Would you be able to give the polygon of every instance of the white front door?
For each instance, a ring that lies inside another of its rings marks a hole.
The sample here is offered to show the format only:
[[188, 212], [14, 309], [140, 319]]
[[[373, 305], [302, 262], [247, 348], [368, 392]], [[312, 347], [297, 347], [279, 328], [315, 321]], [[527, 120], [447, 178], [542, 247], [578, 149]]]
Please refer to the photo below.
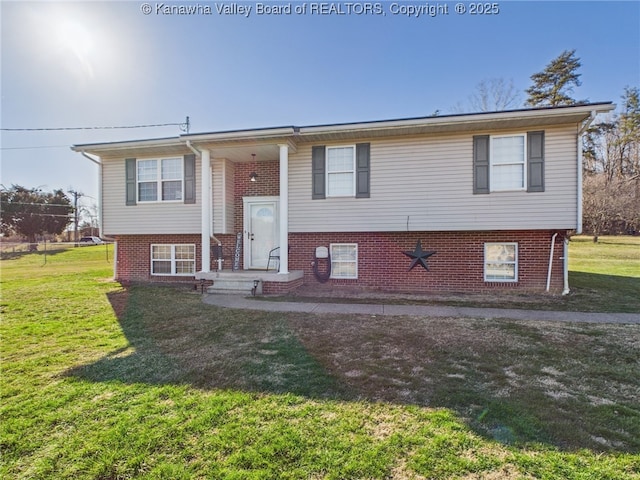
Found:
[[279, 225], [278, 221], [279, 197], [243, 197], [244, 217], [244, 269], [266, 269], [268, 260], [269, 253], [272, 249], [278, 246], [278, 241]]

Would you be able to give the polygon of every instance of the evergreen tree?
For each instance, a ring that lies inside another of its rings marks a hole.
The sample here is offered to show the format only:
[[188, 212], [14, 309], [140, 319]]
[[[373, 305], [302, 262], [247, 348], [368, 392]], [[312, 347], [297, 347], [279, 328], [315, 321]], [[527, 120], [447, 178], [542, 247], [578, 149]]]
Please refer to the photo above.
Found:
[[622, 95], [623, 109], [619, 119], [620, 139], [623, 161], [620, 166], [620, 172], [627, 177], [635, 180], [640, 178], [640, 89], [637, 87], [631, 87], [627, 86], [624, 90], [624, 94]]
[[569, 95], [572, 94], [574, 86], [581, 86], [580, 75], [577, 71], [581, 66], [580, 60], [575, 55], [575, 50], [564, 51], [556, 58], [550, 62], [542, 72], [536, 73], [530, 77], [534, 84], [526, 90], [528, 97], [526, 103], [531, 106], [538, 107], [573, 105], [579, 103], [585, 103], [585, 101], [577, 101]]

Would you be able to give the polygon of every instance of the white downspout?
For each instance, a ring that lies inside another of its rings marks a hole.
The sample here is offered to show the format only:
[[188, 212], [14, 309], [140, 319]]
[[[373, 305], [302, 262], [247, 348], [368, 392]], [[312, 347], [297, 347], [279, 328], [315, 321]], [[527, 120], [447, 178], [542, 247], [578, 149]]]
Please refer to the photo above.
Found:
[[114, 248], [113, 253], [114, 251], [114, 274], [113, 279], [116, 280], [118, 279], [118, 244], [117, 240], [115, 241], [114, 242]]
[[551, 277], [552, 271], [553, 256], [555, 248], [555, 240], [558, 234], [557, 232], [553, 234], [551, 241], [550, 253], [549, 260], [548, 271], [546, 287], [546, 292], [549, 292], [550, 288]]
[[222, 161], [222, 180], [221, 184], [222, 204], [222, 212], [221, 231], [225, 233], [228, 232], [227, 225], [227, 189], [227, 160]]
[[279, 235], [280, 255], [279, 274], [288, 274], [288, 206], [289, 200], [288, 177], [288, 144], [281, 144], [279, 147], [279, 184], [280, 188], [279, 211]]
[[569, 238], [565, 235], [563, 246], [563, 270], [564, 288], [562, 294], [563, 296], [569, 294], [570, 292], [568, 276], [568, 254]]

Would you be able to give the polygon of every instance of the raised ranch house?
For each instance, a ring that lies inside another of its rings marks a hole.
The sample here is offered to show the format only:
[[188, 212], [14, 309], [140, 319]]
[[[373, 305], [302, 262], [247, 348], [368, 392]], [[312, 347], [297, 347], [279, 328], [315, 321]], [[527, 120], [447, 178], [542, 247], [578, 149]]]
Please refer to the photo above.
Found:
[[597, 114], [613, 111], [611, 102], [573, 106], [314, 126], [266, 128], [182, 135], [168, 138], [73, 146], [76, 150], [99, 164], [101, 233], [116, 239], [115, 278], [121, 281], [213, 281], [214, 288], [277, 293], [289, 291], [303, 284], [412, 292], [451, 291], [482, 291], [502, 289], [567, 292], [567, 233], [581, 230], [582, 134]]

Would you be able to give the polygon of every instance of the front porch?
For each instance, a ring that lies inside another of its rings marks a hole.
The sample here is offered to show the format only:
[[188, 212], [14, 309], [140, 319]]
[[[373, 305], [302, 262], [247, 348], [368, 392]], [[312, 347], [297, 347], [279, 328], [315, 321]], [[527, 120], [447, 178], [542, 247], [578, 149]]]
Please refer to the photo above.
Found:
[[271, 271], [270, 272], [258, 270], [243, 270], [239, 271], [213, 271], [205, 272], [203, 271], [196, 273], [196, 280], [212, 281], [213, 285], [207, 288], [208, 293], [238, 294], [243, 295], [281, 294], [288, 293], [298, 288], [303, 285], [303, 279], [304, 275], [302, 270], [291, 271], [285, 274]]
[[[190, 136], [187, 146], [201, 159], [200, 179], [201, 203], [201, 271], [198, 278], [206, 274], [214, 275], [205, 279], [228, 284], [230, 289], [234, 289], [234, 281], [245, 290], [244, 282], [256, 280], [261, 284], [255, 288], [266, 293], [288, 291], [302, 284], [302, 272], [289, 274], [288, 248], [280, 249], [277, 275], [260, 272], [258, 277], [250, 279], [261, 268], [266, 268], [269, 254], [275, 248], [288, 243], [288, 173], [289, 151], [295, 151], [295, 145], [280, 135], [291, 132], [273, 132], [265, 138], [252, 138], [245, 142], [228, 142], [225, 135]], [[239, 258], [237, 253], [232, 262], [234, 273], [221, 272], [222, 265], [215, 265], [217, 259], [211, 255], [213, 246], [230, 247], [230, 242], [235, 252], [242, 252]], [[232, 243], [227, 240], [228, 235], [234, 235]], [[242, 275], [237, 280], [234, 275]], [[265, 166], [264, 174], [260, 167]]]

